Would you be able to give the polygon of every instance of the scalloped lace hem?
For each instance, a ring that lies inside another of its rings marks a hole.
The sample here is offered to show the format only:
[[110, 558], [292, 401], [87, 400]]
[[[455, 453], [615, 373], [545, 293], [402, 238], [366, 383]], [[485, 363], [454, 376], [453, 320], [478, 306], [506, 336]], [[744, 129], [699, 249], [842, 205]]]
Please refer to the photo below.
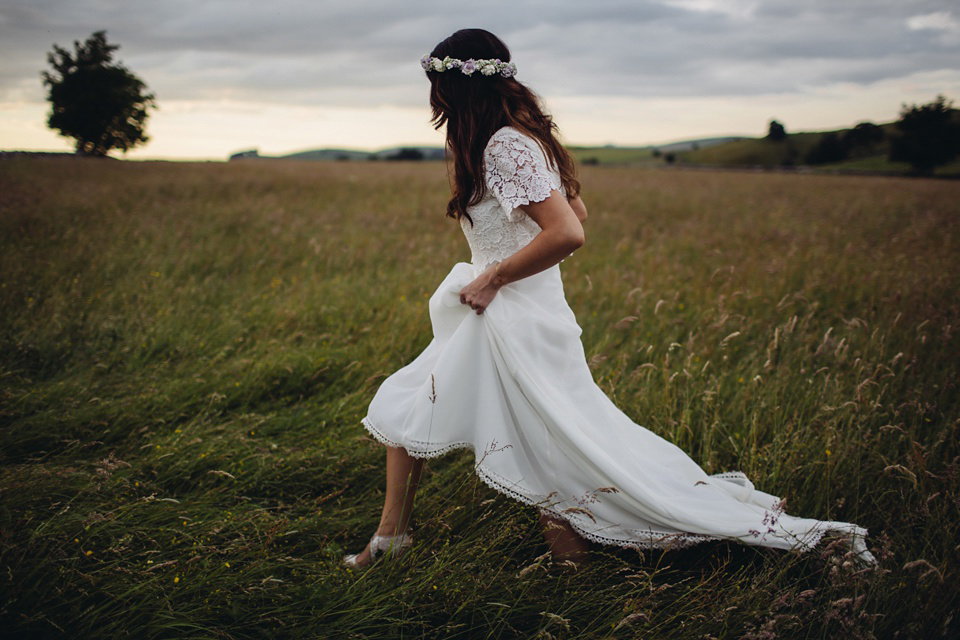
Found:
[[[593, 516], [581, 514], [589, 511], [581, 508], [563, 509], [551, 507], [550, 496], [536, 496], [519, 490], [516, 485], [483, 466], [483, 456], [475, 462], [475, 471], [482, 482], [495, 491], [524, 504], [536, 507], [546, 515], [565, 520], [584, 538], [597, 543], [639, 550], [664, 550], [688, 548], [705, 542], [726, 540], [750, 544], [745, 540], [735, 537], [728, 538], [678, 532], [674, 533], [657, 532], [652, 530], [636, 530], [622, 529], [621, 536], [602, 535], [603, 527], [590, 526], [594, 521]], [[389, 438], [365, 416], [361, 423], [378, 442], [387, 446], [404, 448], [412, 457], [422, 459], [434, 459], [458, 449], [469, 449], [477, 455], [476, 447], [471, 442], [456, 442], [437, 447], [424, 442], [413, 441], [406, 443], [397, 442]], [[824, 526], [812, 530], [802, 537], [797, 537], [795, 546], [790, 550], [803, 553], [813, 550], [826, 534], [833, 532], [842, 533], [854, 537], [859, 536], [863, 541], [869, 533], [865, 528], [850, 524], [821, 521]], [[716, 479], [749, 481], [748, 477], [741, 471], [728, 471], [708, 476]]]

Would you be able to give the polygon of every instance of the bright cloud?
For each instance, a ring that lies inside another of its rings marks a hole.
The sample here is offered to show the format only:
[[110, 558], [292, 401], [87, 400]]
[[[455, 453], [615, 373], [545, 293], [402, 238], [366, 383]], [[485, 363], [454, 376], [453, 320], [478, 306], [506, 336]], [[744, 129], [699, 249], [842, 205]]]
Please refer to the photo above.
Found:
[[940, 11], [926, 14], [913, 16], [908, 19], [907, 24], [911, 30], [928, 30], [954, 32], [960, 32], [960, 21], [956, 20], [949, 11]]

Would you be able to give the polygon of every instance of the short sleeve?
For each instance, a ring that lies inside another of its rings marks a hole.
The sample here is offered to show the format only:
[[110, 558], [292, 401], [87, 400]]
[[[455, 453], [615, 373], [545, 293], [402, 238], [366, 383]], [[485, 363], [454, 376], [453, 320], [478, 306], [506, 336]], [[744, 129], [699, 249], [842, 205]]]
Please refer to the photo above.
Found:
[[548, 168], [545, 156], [539, 146], [534, 140], [514, 129], [506, 128], [495, 133], [485, 150], [484, 157], [486, 186], [493, 194], [510, 220], [516, 221], [524, 215], [517, 207], [534, 202], [540, 202], [546, 200], [554, 189], [560, 189], [560, 179]]

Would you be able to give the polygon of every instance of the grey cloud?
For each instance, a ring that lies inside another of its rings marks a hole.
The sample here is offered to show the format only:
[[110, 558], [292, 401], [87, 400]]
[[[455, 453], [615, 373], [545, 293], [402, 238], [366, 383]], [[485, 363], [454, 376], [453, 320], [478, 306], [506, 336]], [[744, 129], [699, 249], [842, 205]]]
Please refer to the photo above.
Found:
[[121, 45], [119, 57], [146, 80], [162, 101], [228, 97], [240, 100], [273, 101], [300, 104], [363, 105], [376, 104], [423, 105], [426, 85], [416, 60], [457, 27], [480, 26], [496, 32], [510, 45], [522, 77], [544, 95], [608, 95], [666, 97], [706, 95], [752, 95], [841, 82], [869, 83], [922, 71], [953, 68], [960, 45], [929, 30], [910, 29], [906, 22], [913, 16], [952, 10], [945, 0], [829, 0], [766, 0], [744, 15], [689, 9], [675, 3], [640, 1], [547, 2], [543, 0], [462, 4], [452, 10], [449, 2], [405, 2], [374, 0], [347, 2], [215, 0], [126, 0], [7, 0], [0, 10], [0, 36], [4, 43], [5, 62], [0, 74], [0, 99], [31, 92], [40, 101], [39, 76], [52, 43], [67, 46], [99, 29], [107, 29], [110, 40]]

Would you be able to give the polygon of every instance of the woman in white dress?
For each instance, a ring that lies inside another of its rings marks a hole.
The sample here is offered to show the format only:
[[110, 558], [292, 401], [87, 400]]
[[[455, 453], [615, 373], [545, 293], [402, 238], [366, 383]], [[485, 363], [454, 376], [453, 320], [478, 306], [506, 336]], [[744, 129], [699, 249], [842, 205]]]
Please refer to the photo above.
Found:
[[386, 495], [379, 526], [364, 551], [344, 559], [348, 565], [365, 566], [381, 555], [398, 555], [411, 544], [410, 518], [424, 460], [461, 447], [474, 450], [476, 472], [485, 483], [510, 497], [539, 508], [547, 542], [556, 556], [574, 560], [584, 559], [589, 541], [635, 548], [673, 548], [722, 539], [784, 549], [810, 550], [829, 531], [845, 538], [863, 563], [875, 562], [865, 545], [866, 530], [854, 524], [794, 517], [783, 513], [781, 500], [758, 490], [742, 472], [708, 475], [679, 448], [637, 424], [619, 411], [592, 380], [580, 340], [580, 329], [564, 297], [558, 264], [584, 243], [585, 210], [570, 154], [559, 144], [551, 118], [543, 112], [535, 95], [514, 77], [516, 69], [506, 45], [487, 30], [469, 29], [454, 33], [420, 61], [431, 83], [430, 103], [436, 128], [444, 127], [454, 166], [452, 194], [446, 214], [459, 221], [471, 249], [472, 262], [456, 264], [431, 298], [429, 306], [434, 339], [416, 359], [384, 381], [370, 405], [363, 424], [374, 438], [386, 445]]

